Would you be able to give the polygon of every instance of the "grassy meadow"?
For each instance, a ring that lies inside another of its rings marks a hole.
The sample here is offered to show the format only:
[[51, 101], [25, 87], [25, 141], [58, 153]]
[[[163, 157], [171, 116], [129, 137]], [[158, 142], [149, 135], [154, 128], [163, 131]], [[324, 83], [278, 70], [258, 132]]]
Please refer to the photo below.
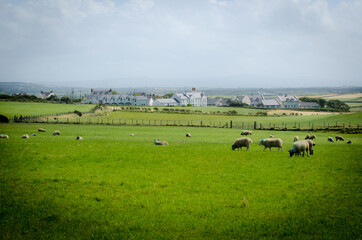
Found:
[[[251, 151], [231, 151], [231, 143], [240, 136], [240, 130], [232, 129], [173, 127], [159, 127], [92, 125], [40, 124], [0, 124], [0, 133], [8, 134], [10, 139], [0, 139], [1, 158], [0, 163], [0, 239], [228, 239], [361, 239], [361, 165], [362, 141], [361, 134], [343, 134], [344, 138], [353, 142], [351, 146], [343, 142], [330, 143], [325, 139], [337, 133], [317, 132], [313, 156], [307, 157], [289, 157], [287, 150], [291, 148], [294, 135], [304, 136], [309, 132], [253, 131]], [[271, 134], [284, 139], [284, 152], [279, 152], [275, 149], [263, 152], [263, 148], [257, 142]], [[170, 146], [156, 146], [152, 143], [155, 138], [168, 141]], [[37, 133], [29, 139], [22, 139], [20, 135]], [[61, 130], [61, 136], [52, 136], [53, 130]], [[75, 141], [77, 135], [84, 136], [84, 141]], [[48, 131], [44, 133], [36, 132], [40, 126]], [[185, 138], [185, 132], [191, 132], [192, 138]], [[136, 134], [131, 138], [130, 133]]]

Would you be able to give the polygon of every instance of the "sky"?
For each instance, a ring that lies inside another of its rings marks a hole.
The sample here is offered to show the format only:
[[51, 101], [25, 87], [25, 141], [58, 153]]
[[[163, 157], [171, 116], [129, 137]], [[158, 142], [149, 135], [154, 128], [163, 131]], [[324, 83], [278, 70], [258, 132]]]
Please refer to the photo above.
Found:
[[57, 84], [66, 86], [103, 87], [229, 87], [315, 87], [362, 86], [362, 0], [101, 0], [0, 0], [0, 82], [23, 82]]

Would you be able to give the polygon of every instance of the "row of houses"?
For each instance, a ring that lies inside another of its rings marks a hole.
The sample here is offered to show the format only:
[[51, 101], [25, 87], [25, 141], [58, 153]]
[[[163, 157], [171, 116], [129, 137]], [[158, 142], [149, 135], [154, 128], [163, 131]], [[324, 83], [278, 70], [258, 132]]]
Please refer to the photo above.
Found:
[[208, 106], [230, 106], [231, 102], [237, 103], [241, 103], [246, 104], [253, 107], [274, 108], [294, 109], [297, 108], [321, 108], [318, 104], [314, 102], [302, 102], [294, 95], [285, 94], [283, 95], [278, 95], [273, 98], [265, 98], [263, 94], [252, 95], [246, 95], [238, 96], [234, 98], [220, 98], [210, 99], [208, 102]]
[[148, 95], [144, 93], [136, 94], [134, 93], [121, 95], [117, 94], [113, 94], [112, 89], [108, 90], [95, 90], [91, 89], [90, 95], [88, 95], [86, 100], [82, 101], [83, 104], [91, 103], [96, 104], [100, 103], [114, 105], [125, 105], [148, 106], [194, 106], [207, 107], [207, 97], [203, 92], [199, 92], [194, 88], [189, 92], [176, 93], [170, 98], [157, 98], [153, 95], [150, 94]]

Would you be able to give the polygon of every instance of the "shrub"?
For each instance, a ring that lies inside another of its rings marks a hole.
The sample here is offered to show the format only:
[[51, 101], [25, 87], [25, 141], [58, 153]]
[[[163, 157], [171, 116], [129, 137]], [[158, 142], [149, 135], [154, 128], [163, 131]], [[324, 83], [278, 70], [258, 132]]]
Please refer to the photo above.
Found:
[[0, 115], [0, 123], [9, 123], [9, 119], [5, 116], [4, 115]]
[[82, 115], [82, 113], [80, 111], [76, 110], [73, 112], [78, 115], [80, 118]]

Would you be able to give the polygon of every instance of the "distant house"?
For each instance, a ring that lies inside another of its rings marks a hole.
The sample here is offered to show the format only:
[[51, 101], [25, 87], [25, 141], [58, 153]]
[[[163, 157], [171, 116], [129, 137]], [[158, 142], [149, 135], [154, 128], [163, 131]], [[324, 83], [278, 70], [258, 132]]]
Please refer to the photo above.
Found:
[[164, 98], [166, 99], [160, 98], [162, 99], [156, 99], [153, 101], [153, 105], [156, 106], [178, 106], [178, 102], [175, 99], [171, 98]]
[[249, 105], [251, 105], [251, 100], [247, 95], [243, 95], [241, 96], [237, 96], [235, 99], [235, 101], [239, 103], [243, 103]]
[[318, 103], [314, 102], [300, 102], [300, 108], [312, 108], [319, 109], [320, 107]]
[[41, 91], [41, 92], [38, 97], [42, 99], [46, 99], [50, 97], [51, 96], [55, 96], [55, 95], [53, 91], [47, 92]]
[[20, 93], [13, 93], [13, 96], [27, 96], [28, 94], [23, 92], [22, 90]]
[[255, 94], [257, 95], [250, 94], [252, 95], [244, 95], [250, 99], [250, 103], [249, 105], [253, 107], [257, 107], [262, 105], [262, 101], [265, 99], [264, 96], [260, 94]]
[[197, 92], [195, 88], [192, 88], [192, 91], [190, 92], [176, 93], [170, 98], [172, 98], [177, 102], [179, 106], [186, 106], [189, 104], [193, 106], [202, 107], [206, 107], [207, 105], [207, 96], [203, 93], [205, 92]]
[[280, 102], [277, 101], [277, 99], [265, 99], [263, 100], [262, 101], [262, 106], [266, 108], [280, 108], [281, 106]]
[[101, 103], [111, 105], [127, 105], [146, 106], [150, 106], [153, 104], [153, 100], [151, 96], [147, 96], [141, 95], [135, 96], [132, 94], [126, 94], [122, 95], [118, 94], [112, 94], [112, 89], [108, 90], [95, 90], [91, 89], [91, 93], [87, 98], [87, 99], [81, 102], [84, 104], [91, 103], [96, 104]]
[[300, 101], [299, 100], [295, 95], [290, 95], [287, 94], [283, 95], [277, 95], [276, 100], [281, 104], [281, 108], [299, 108]]
[[207, 104], [209, 106], [220, 106], [222, 99], [223, 98], [211, 98], [213, 99], [208, 99]]
[[87, 98], [87, 99], [82, 101], [81, 103], [84, 104], [98, 104], [99, 102], [99, 101], [91, 97]]

